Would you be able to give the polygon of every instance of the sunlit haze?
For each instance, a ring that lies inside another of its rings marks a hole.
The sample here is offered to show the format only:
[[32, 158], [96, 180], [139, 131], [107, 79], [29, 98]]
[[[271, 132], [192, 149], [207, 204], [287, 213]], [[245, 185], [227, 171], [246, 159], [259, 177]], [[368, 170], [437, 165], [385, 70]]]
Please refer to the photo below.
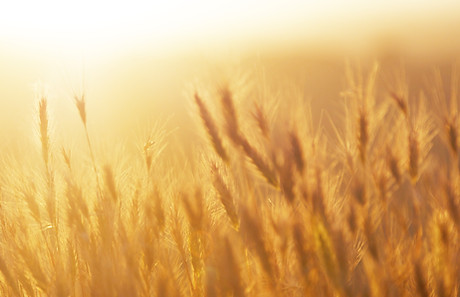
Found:
[[[240, 47], [242, 43], [252, 46], [288, 47], [292, 45], [300, 46], [302, 43], [315, 44], [336, 42], [336, 46], [349, 40], [356, 42], [367, 41], [376, 35], [390, 38], [409, 37], [426, 33], [438, 36], [440, 30], [453, 30], [458, 23], [460, 3], [456, 1], [367, 1], [359, 0], [343, 1], [339, 0], [313, 1], [212, 1], [205, 0], [193, 1], [54, 1], [3, 1], [0, 5], [0, 40], [4, 46], [21, 46], [31, 48], [55, 48], [59, 51], [83, 50], [88, 54], [101, 53], [105, 55], [122, 50], [148, 46], [157, 51], [184, 49], [224, 47]], [[430, 29], [437, 32], [425, 32]]]

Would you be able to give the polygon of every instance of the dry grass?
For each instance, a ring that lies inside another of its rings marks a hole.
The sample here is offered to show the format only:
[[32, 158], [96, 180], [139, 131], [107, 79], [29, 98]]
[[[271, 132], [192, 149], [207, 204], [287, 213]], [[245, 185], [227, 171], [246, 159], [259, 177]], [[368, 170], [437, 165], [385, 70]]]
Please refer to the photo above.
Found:
[[[39, 101], [38, 112], [42, 166], [30, 169], [7, 167], [2, 171], [0, 215], [0, 296], [308, 296], [458, 296], [460, 292], [460, 193], [457, 76], [454, 70], [449, 102], [438, 90], [443, 83], [435, 72], [435, 85], [416, 100], [398, 89], [383, 91], [378, 88], [379, 70], [376, 64], [366, 75], [349, 67], [347, 71], [348, 88], [345, 92], [343, 117], [326, 130], [322, 121], [317, 128], [307, 127], [305, 116], [313, 112], [306, 110], [290, 114], [287, 110], [303, 109], [305, 105], [277, 109], [280, 118], [291, 118], [292, 125], [267, 117], [264, 100], [251, 105], [249, 112], [242, 107], [243, 100], [235, 100], [240, 91], [227, 86], [208, 98], [196, 93], [192, 99], [197, 107], [196, 117], [203, 127], [197, 127], [210, 140], [191, 158], [167, 157], [168, 149], [163, 153], [165, 137], [149, 137], [137, 154], [124, 156], [126, 166], [102, 162], [103, 154], [96, 150], [98, 139], [89, 137], [91, 119], [83, 96], [75, 101], [86, 139], [81, 140], [90, 151], [62, 149], [56, 152], [49, 126], [48, 101], [44, 98]], [[82, 155], [89, 157], [90, 163], [74, 161]], [[438, 108], [443, 101], [447, 109]]]

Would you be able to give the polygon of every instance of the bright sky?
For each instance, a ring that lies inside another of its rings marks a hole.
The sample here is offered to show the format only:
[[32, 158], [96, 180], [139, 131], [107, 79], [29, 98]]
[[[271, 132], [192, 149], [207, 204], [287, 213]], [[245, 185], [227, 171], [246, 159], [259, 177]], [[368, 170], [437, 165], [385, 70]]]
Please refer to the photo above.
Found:
[[455, 12], [460, 17], [460, 1], [442, 0], [423, 1], [407, 0], [368, 1], [362, 0], [302, 0], [284, 1], [266, 0], [262, 1], [240, 0], [204, 0], [190, 1], [186, 0], [118, 1], [76, 0], [71, 1], [55, 0], [17, 0], [0, 2], [0, 39], [15, 44], [23, 43], [37, 47], [58, 47], [62, 49], [84, 48], [82, 49], [109, 48], [150, 43], [168, 46], [195, 43], [218, 42], [228, 40], [243, 40], [271, 38], [275, 40], [294, 39], [298, 36], [307, 37], [316, 36], [339, 29], [345, 23], [364, 21], [378, 23], [389, 23], [417, 15], [425, 18]]

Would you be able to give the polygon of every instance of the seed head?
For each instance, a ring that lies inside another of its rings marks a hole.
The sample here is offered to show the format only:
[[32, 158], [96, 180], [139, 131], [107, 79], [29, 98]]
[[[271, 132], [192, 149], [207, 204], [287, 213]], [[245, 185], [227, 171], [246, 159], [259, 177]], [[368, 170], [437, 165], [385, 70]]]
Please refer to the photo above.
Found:
[[403, 96], [399, 95], [398, 94], [394, 92], [390, 92], [390, 95], [391, 97], [395, 102], [401, 111], [405, 116], [407, 116], [408, 110], [406, 101], [405, 101]]
[[446, 132], [448, 139], [449, 145], [454, 155], [458, 155], [458, 138], [457, 121], [456, 117], [452, 118], [454, 119], [446, 120], [445, 126]]
[[86, 126], [86, 104], [84, 94], [79, 98], [76, 95], [75, 98], [75, 103], [77, 108], [79, 112], [80, 117], [84, 125]]
[[197, 105], [204, 125], [208, 133], [209, 137], [216, 152], [222, 159], [223, 161], [227, 162], [229, 158], [227, 153], [224, 147], [216, 125], [214, 120], [211, 115], [203, 101], [199, 95], [195, 93], [194, 97]]
[[409, 135], [409, 173], [412, 180], [414, 182], [416, 181], [419, 171], [419, 145], [416, 132], [412, 130]]
[[40, 133], [42, 148], [42, 152], [44, 161], [46, 166], [48, 166], [49, 154], [49, 141], [48, 126], [49, 120], [48, 122], [47, 103], [47, 99], [43, 97], [43, 98], [40, 99], [39, 104], [39, 115]]
[[368, 121], [367, 116], [364, 110], [362, 109], [359, 114], [358, 143], [358, 147], [360, 155], [361, 161], [364, 163], [366, 160], [366, 155], [367, 145], [369, 140], [368, 129]]

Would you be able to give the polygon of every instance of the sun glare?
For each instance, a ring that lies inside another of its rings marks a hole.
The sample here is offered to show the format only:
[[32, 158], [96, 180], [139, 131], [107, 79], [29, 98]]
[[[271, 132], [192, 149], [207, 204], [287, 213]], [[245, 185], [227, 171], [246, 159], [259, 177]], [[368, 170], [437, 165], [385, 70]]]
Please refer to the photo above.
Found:
[[56, 0], [36, 1], [3, 1], [0, 5], [0, 38], [15, 44], [27, 44], [31, 46], [41, 46], [58, 47], [63, 50], [71, 50], [77, 48], [88, 50], [103, 50], [146, 44], [155, 44], [159, 47], [210, 44], [253, 41], [259, 39], [284, 40], [293, 40], [305, 37], [315, 38], [333, 32], [337, 35], [344, 33], [344, 24], [354, 19], [362, 32], [364, 22], [378, 24], [381, 20], [398, 22], [414, 15], [427, 13], [436, 14], [436, 10], [451, 11], [453, 6], [459, 7], [452, 1], [421, 1], [414, 7], [412, 1], [389, 1], [381, 5], [361, 0], [346, 1], [332, 0], [319, 2], [315, 1], [239, 1], [212, 1], [208, 0], [190, 1], [181, 0], [165, 1], [60, 1]]

